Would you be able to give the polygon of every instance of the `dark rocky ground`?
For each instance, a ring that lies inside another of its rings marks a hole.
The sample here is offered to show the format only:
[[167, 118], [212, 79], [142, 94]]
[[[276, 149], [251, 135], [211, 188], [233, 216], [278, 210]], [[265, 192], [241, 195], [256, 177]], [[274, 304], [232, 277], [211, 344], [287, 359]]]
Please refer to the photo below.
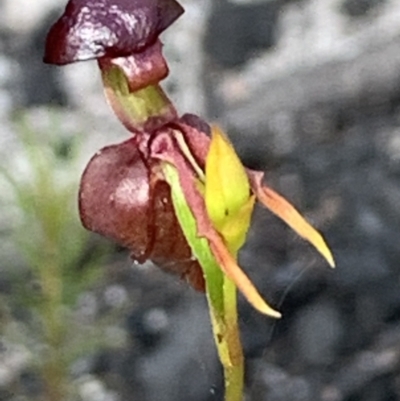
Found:
[[[276, 322], [257, 314], [241, 299], [240, 306], [243, 342], [247, 358], [246, 401], [386, 401], [400, 399], [400, 153], [400, 29], [388, 28], [397, 5], [389, 0], [347, 0], [230, 2], [214, 1], [204, 28], [204, 53], [198, 64], [198, 79], [203, 82], [204, 114], [225, 126], [247, 166], [268, 170], [268, 183], [286, 196], [324, 233], [335, 255], [337, 268], [332, 272], [315, 252], [266, 211], [257, 209], [248, 243], [242, 251], [241, 262], [261, 291], [283, 314], [283, 319]], [[77, 375], [91, 374], [114, 391], [101, 400], [179, 401], [222, 401], [222, 379], [213, 347], [204, 299], [182, 284], [150, 267], [146, 269], [133, 268], [124, 253], [109, 269], [104, 287], [123, 288], [131, 298], [132, 306], [120, 323], [128, 334], [127, 346], [117, 351], [105, 349], [88, 359]], [[58, 72], [39, 63], [44, 29], [39, 28], [28, 39], [22, 35], [17, 47], [4, 29], [1, 51], [11, 60], [19, 62], [21, 79], [13, 86], [15, 107], [45, 105], [73, 106]], [[1, 399], [10, 399], [10, 393], [5, 391]]]

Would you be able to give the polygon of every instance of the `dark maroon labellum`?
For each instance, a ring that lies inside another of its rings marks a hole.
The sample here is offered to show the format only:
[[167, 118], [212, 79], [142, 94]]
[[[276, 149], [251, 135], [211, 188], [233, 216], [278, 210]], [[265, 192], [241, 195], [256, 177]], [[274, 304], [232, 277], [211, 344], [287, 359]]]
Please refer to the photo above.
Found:
[[156, 163], [152, 165], [142, 156], [136, 136], [129, 140], [120, 144], [107, 147], [98, 152], [90, 161], [82, 177], [79, 197], [80, 215], [84, 226], [90, 230], [111, 238], [129, 249], [132, 253], [132, 257], [141, 263], [149, 259], [165, 270], [180, 275], [189, 281], [193, 287], [199, 290], [204, 290], [204, 280], [202, 271], [197, 261], [193, 260], [191, 251], [175, 215], [171, 199], [169, 186], [158, 171]]
[[69, 0], [64, 13], [60, 19], [53, 25], [48, 34], [45, 49], [44, 62], [61, 65], [95, 58], [106, 57], [111, 58], [128, 56], [140, 52], [145, 48], [155, 43], [160, 33], [175, 21], [185, 10], [174, 0]]

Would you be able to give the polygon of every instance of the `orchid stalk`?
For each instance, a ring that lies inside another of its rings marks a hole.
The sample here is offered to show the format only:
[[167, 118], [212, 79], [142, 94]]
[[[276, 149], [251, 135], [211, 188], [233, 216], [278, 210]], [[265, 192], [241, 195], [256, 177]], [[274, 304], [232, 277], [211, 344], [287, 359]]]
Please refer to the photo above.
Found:
[[196, 231], [196, 222], [186, 202], [185, 197], [179, 185], [179, 177], [174, 167], [166, 163], [164, 170], [166, 177], [172, 188], [173, 200], [178, 219], [184, 230], [188, 242], [193, 246], [193, 250], [203, 269], [206, 285], [206, 291], [214, 339], [220, 360], [224, 370], [225, 384], [225, 401], [238, 401], [242, 400], [244, 371], [244, 361], [238, 325], [237, 306], [237, 291], [234, 282], [223, 274], [205, 239], [198, 239]]

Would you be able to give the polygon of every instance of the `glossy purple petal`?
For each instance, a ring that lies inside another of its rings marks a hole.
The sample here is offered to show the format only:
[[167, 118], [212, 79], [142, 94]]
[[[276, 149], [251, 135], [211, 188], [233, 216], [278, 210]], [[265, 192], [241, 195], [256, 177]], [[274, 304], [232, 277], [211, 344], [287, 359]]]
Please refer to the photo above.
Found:
[[174, 0], [69, 0], [64, 13], [58, 21], [52, 26], [47, 37], [45, 50], [44, 61], [48, 63], [61, 65], [105, 56], [110, 58], [127, 56], [139, 52], [156, 41], [160, 33], [175, 21], [183, 12], [183, 8]]

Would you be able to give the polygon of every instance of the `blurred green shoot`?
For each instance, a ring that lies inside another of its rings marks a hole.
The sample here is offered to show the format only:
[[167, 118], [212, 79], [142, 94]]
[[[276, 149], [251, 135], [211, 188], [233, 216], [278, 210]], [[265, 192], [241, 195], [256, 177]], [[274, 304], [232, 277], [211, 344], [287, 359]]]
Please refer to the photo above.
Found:
[[[44, 385], [45, 401], [59, 401], [65, 398], [69, 391], [68, 366], [71, 361], [71, 354], [77, 356], [76, 349], [70, 347], [72, 341], [71, 334], [76, 328], [69, 309], [75, 305], [79, 294], [99, 280], [102, 269], [98, 267], [109, 248], [108, 246], [100, 247], [90, 243], [90, 234], [82, 228], [78, 216], [76, 203], [79, 174], [79, 148], [78, 135], [66, 137], [60, 136], [60, 125], [55, 114], [49, 112], [50, 125], [39, 132], [28, 118], [22, 114], [15, 122], [16, 134], [21, 146], [12, 160], [0, 166], [0, 178], [6, 183], [2, 201], [5, 214], [9, 213], [13, 225], [11, 236], [17, 252], [21, 254], [26, 266], [21, 272], [21, 266], [9, 266], [8, 274], [13, 285], [11, 305], [10, 309], [30, 310], [31, 324], [39, 330], [37, 341], [45, 346], [42, 353], [34, 363], [39, 369]], [[76, 344], [84, 353], [84, 348]]]

